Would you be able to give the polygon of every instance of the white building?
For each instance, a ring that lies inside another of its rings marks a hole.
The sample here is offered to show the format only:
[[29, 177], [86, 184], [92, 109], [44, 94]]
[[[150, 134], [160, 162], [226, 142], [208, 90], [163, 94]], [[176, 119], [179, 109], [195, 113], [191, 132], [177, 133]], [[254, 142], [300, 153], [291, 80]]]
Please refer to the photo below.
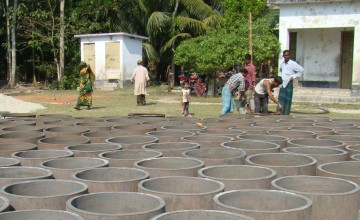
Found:
[[280, 7], [279, 38], [281, 45], [281, 50], [290, 49], [293, 58], [306, 69], [301, 81], [302, 86], [308, 87], [340, 88], [360, 92], [360, 0], [269, 0], [269, 4]]
[[149, 38], [125, 33], [106, 33], [104, 34], [94, 34], [76, 35], [74, 36], [81, 39], [81, 60], [89, 64], [90, 64], [96, 75], [96, 81], [95, 83], [96, 87], [102, 87], [108, 83], [115, 84], [121, 88], [131, 85], [130, 81], [133, 69], [137, 66], [137, 61], [142, 59], [142, 40], [146, 40]]

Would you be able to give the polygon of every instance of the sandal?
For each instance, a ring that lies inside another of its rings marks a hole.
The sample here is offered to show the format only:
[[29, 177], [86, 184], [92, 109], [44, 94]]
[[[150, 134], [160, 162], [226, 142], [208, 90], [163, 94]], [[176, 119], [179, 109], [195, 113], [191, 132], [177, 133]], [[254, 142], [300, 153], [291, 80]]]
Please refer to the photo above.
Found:
[[91, 110], [91, 107], [89, 106], [87, 106], [87, 110]]
[[80, 106], [75, 106], [74, 109], [76, 110], [80, 110]]

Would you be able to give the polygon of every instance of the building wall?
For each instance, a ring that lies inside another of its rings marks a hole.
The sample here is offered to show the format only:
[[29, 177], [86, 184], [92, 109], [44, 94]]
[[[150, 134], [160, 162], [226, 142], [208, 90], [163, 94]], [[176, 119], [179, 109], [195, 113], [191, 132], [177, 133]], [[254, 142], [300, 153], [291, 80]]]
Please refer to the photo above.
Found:
[[[302, 76], [302, 81], [327, 81], [332, 82], [332, 86], [338, 86], [338, 81], [340, 76], [341, 54], [341, 29], [321, 29], [301, 30], [297, 31], [298, 35], [296, 61], [303, 65], [307, 72]], [[312, 39], [320, 39], [316, 41]]]
[[[352, 2], [315, 3], [305, 4], [288, 4], [280, 5], [280, 13], [279, 36], [282, 50], [288, 49], [289, 41], [289, 31], [297, 31], [305, 41], [299, 42], [303, 39], [298, 38], [298, 46], [297, 57], [303, 57], [298, 61], [306, 68], [304, 79], [317, 79], [323, 78], [323, 74], [328, 73], [328, 75], [324, 81], [334, 81], [340, 72], [340, 51], [339, 46], [341, 42], [341, 31], [354, 30], [355, 35], [353, 73], [352, 83], [354, 88], [360, 86], [360, 1]], [[312, 60], [314, 52], [319, 56], [316, 60]], [[314, 75], [314, 64], [316, 64], [316, 68], [319, 73]], [[301, 50], [304, 54], [299, 54]], [[326, 30], [319, 29], [330, 28]], [[312, 72], [313, 76], [309, 76]]]
[[124, 37], [123, 40], [121, 47], [122, 47], [121, 53], [122, 61], [122, 65], [121, 63], [122, 69], [122, 76], [120, 80], [121, 80], [123, 85], [121, 86], [129, 86], [133, 70], [137, 65], [137, 61], [142, 59], [142, 41], [141, 41], [137, 39], [133, 39], [129, 37]]
[[[101, 86], [103, 82], [107, 82], [109, 80], [118, 80], [118, 85], [122, 88], [131, 85], [130, 78], [131, 80], [132, 71], [136, 66], [137, 60], [142, 59], [142, 40], [125, 36], [96, 36], [92, 37], [87, 37], [81, 38], [81, 59], [84, 60], [84, 43], [95, 43], [96, 63], [95, 71], [97, 80], [96, 85]], [[119, 42], [120, 50], [120, 61], [118, 75], [116, 75], [116, 71], [114, 69], [106, 70], [106, 55], [105, 46], [106, 42]]]
[[95, 51], [96, 55], [95, 68], [93, 67], [91, 68], [95, 69], [96, 79], [97, 80], [102, 80], [106, 79], [105, 70], [105, 41], [109, 40], [108, 39], [107, 37], [89, 38], [91, 37], [87, 38], [82, 38], [81, 41], [81, 59], [84, 60], [84, 44], [87, 43], [95, 43]]

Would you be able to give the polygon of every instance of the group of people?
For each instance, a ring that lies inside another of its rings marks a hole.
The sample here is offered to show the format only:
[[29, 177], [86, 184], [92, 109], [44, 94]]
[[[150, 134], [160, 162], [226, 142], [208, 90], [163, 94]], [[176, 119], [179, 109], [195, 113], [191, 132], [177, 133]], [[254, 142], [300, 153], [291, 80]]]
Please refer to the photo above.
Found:
[[[255, 113], [269, 114], [268, 105], [269, 99], [278, 105], [276, 111], [284, 115], [290, 115], [293, 92], [293, 80], [299, 78], [303, 74], [304, 70], [297, 62], [290, 60], [290, 51], [286, 49], [283, 53], [284, 59], [280, 67], [279, 76], [272, 78], [265, 78], [256, 84], [256, 68], [252, 63], [250, 54], [245, 54], [245, 63], [243, 67], [238, 70], [236, 74], [232, 75], [222, 89], [222, 108], [221, 115], [225, 115], [234, 111], [235, 103], [233, 96], [234, 92], [240, 92], [239, 101], [248, 105], [252, 105]], [[80, 78], [79, 97], [75, 109], [79, 111], [81, 106], [86, 106], [89, 111], [92, 105], [92, 97], [93, 85], [95, 80], [95, 76], [89, 65], [82, 61], [79, 65], [80, 71]], [[131, 80], [134, 84], [134, 94], [136, 95], [137, 105], [143, 107], [146, 103], [145, 96], [147, 87], [150, 79], [148, 73], [141, 60], [139, 60], [136, 67], [133, 72]], [[183, 83], [181, 93], [182, 115], [190, 117], [189, 109], [190, 93], [189, 82]], [[273, 89], [280, 86], [279, 96], [277, 100], [273, 94]]]
[[[92, 70], [90, 66], [85, 61], [81, 61], [79, 65], [80, 73], [80, 77], [79, 96], [75, 107], [73, 108], [76, 110], [80, 110], [81, 106], [86, 106], [89, 111], [92, 105], [92, 96], [93, 88], [95, 80], [95, 75]], [[131, 79], [132, 82], [135, 83], [134, 88], [134, 93], [137, 99], [137, 106], [144, 106], [146, 103], [145, 96], [146, 92], [146, 88], [148, 85], [150, 78], [147, 69], [143, 66], [143, 62], [140, 60], [137, 61], [137, 66], [134, 70]]]
[[[222, 90], [222, 110], [221, 114], [224, 115], [234, 111], [235, 102], [232, 96], [237, 89], [240, 94], [240, 102], [246, 102], [248, 106], [252, 97], [254, 101], [254, 112], [257, 113], [269, 114], [268, 105], [269, 97], [277, 106], [276, 111], [284, 115], [290, 115], [293, 92], [293, 79], [297, 79], [303, 74], [304, 70], [297, 62], [290, 60], [290, 51], [286, 49], [283, 53], [284, 59], [280, 67], [279, 76], [272, 78], [265, 78], [263, 79], [255, 85], [255, 72], [256, 68], [251, 64], [251, 55], [247, 54], [245, 57], [245, 65], [235, 74], [231, 76]], [[273, 89], [280, 86], [278, 101], [272, 93]]]

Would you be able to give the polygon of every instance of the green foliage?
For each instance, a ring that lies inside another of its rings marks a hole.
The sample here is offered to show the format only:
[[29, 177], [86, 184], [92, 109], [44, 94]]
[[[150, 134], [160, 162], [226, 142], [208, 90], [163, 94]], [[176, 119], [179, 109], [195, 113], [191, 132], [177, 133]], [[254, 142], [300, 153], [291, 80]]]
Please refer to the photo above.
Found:
[[257, 18], [252, 24], [253, 40], [253, 62], [258, 63], [265, 59], [270, 58], [277, 54], [280, 48], [278, 39], [274, 34], [272, 30], [274, 21], [277, 15], [272, 12], [267, 11], [263, 0], [257, 0], [258, 4], [251, 5], [247, 3], [251, 1], [224, 0], [223, 4], [225, 11], [224, 18], [221, 22], [219, 27], [212, 28], [203, 36], [193, 39], [184, 41], [176, 48], [175, 59], [175, 64], [180, 65], [191, 71], [195, 71], [202, 74], [220, 70], [226, 70], [232, 67], [237, 63], [242, 63], [244, 55], [248, 53], [249, 37], [249, 23], [246, 15], [249, 10], [254, 10]]
[[[197, 70], [210, 71], [216, 69], [229, 67], [246, 53], [247, 37], [247, 12], [252, 11], [254, 19], [254, 24], [258, 22], [260, 26], [265, 26], [259, 31], [254, 30], [254, 34], [261, 34], [266, 36], [258, 40], [254, 38], [254, 49], [255, 59], [260, 58], [259, 53], [267, 56], [270, 52], [261, 49], [261, 47], [273, 49], [273, 41], [269, 39], [266, 24], [257, 21], [263, 17], [267, 23], [271, 23], [270, 28], [276, 21], [275, 16], [267, 12], [265, 0], [126, 0], [66, 0], [65, 7], [65, 79], [57, 82], [57, 71], [54, 58], [59, 56], [59, 49], [60, 5], [58, 0], [45, 0], [39, 1], [21, 0], [16, 11], [6, 10], [4, 0], [0, 8], [0, 27], [0, 42], [6, 42], [6, 18], [15, 12], [17, 16], [16, 30], [17, 46], [17, 64], [19, 68], [16, 76], [22, 79], [32, 80], [32, 77], [24, 77], [31, 75], [34, 67], [38, 81], [46, 80], [54, 83], [54, 88], [61, 89], [76, 88], [78, 71], [74, 70], [80, 60], [79, 50], [80, 46], [78, 38], [73, 37], [77, 34], [115, 32], [126, 32], [146, 36], [150, 38], [143, 46], [144, 55], [147, 59], [158, 63], [156, 73], [164, 73], [167, 67], [172, 60], [174, 49], [182, 41], [186, 39], [192, 39], [180, 47], [188, 48], [182, 52], [178, 50], [177, 54], [182, 54], [177, 57], [179, 65], [184, 64]], [[6, 78], [6, 43], [1, 43], [0, 48], [0, 75]], [[202, 48], [192, 42], [201, 42]], [[220, 22], [222, 15], [224, 20]]]
[[79, 71], [77, 67], [78, 66], [69, 66], [65, 67], [65, 74], [59, 82], [56, 78], [55, 76], [51, 81], [50, 86], [49, 86], [51, 90], [71, 90], [76, 89], [79, 85]]
[[80, 79], [69, 76], [63, 76], [63, 77], [60, 81], [56, 80], [53, 80], [49, 86], [51, 90], [72, 90], [76, 89], [79, 85], [79, 80]]
[[161, 85], [161, 81], [157, 80], [151, 80], [150, 85], [151, 86], [152, 86], [156, 87]]
[[56, 67], [53, 63], [49, 63], [43, 62], [35, 66], [35, 68], [41, 75], [45, 75], [46, 76], [44, 77], [50, 81], [56, 80], [54, 79], [58, 78], [56, 76]]
[[239, 17], [246, 18], [248, 17], [248, 13], [251, 12], [254, 20], [258, 18], [263, 16], [267, 11], [267, 0], [250, 0], [252, 1], [246, 0], [223, 0], [221, 4], [224, 12], [224, 14], [227, 20], [232, 21], [233, 21], [239, 18]]

